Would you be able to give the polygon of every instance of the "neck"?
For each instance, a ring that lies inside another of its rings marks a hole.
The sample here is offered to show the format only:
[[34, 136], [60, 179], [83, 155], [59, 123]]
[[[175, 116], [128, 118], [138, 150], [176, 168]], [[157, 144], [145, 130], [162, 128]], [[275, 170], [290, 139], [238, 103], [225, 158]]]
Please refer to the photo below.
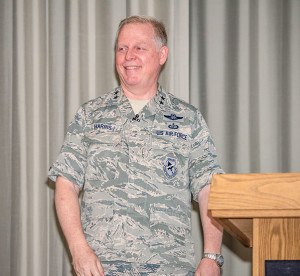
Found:
[[143, 100], [145, 100], [152, 99], [155, 95], [157, 91], [157, 82], [154, 86], [147, 89], [137, 88], [139, 87], [130, 88], [126, 87], [126, 86], [121, 84], [122, 89], [126, 97], [130, 99]]

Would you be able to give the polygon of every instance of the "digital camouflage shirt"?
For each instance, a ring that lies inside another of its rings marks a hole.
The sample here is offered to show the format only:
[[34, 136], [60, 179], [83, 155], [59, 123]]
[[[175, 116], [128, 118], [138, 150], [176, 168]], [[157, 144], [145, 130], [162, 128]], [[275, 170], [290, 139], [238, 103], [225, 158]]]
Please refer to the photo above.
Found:
[[212, 174], [223, 173], [216, 159], [215, 147], [204, 120], [199, 111], [194, 107], [166, 92], [159, 85], [157, 93], [148, 103], [139, 114], [135, 115], [128, 100], [119, 86], [112, 92], [88, 102], [82, 106], [69, 126], [60, 154], [50, 169], [49, 176], [54, 182], [58, 175], [65, 177], [84, 190], [81, 208], [81, 220], [86, 239], [101, 261], [121, 261], [144, 264], [152, 264], [195, 271], [194, 250], [191, 234], [191, 193], [196, 201], [197, 195], [202, 188], [211, 182]]

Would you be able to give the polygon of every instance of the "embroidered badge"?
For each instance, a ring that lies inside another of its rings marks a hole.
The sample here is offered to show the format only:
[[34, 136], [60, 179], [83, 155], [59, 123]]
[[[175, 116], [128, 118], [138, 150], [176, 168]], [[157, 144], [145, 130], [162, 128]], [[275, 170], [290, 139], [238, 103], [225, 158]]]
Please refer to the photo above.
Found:
[[184, 117], [180, 117], [175, 114], [170, 114], [172, 115], [165, 115], [163, 116], [171, 120], [178, 120], [183, 118]]
[[178, 170], [176, 166], [176, 160], [172, 158], [167, 158], [164, 163], [164, 165], [163, 167], [165, 175], [170, 179], [174, 178], [176, 175]]
[[93, 125], [95, 130], [98, 129], [103, 129], [112, 130], [115, 128], [111, 125], [99, 123], [96, 123]]
[[167, 136], [179, 138], [184, 140], [187, 141], [188, 137], [189, 136], [185, 134], [180, 132], [174, 131], [158, 130], [155, 131], [156, 135], [163, 136]]
[[173, 122], [172, 124], [167, 126], [171, 129], [178, 129], [179, 127], [179, 126], [174, 124]]

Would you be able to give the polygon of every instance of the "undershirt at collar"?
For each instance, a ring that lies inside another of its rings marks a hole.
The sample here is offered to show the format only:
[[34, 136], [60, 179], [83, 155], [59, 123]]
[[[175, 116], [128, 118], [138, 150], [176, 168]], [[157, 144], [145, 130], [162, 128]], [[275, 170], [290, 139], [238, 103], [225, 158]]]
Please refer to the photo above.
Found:
[[150, 100], [150, 99], [143, 100], [131, 99], [128, 98], [129, 101], [135, 114], [138, 114], [143, 108]]

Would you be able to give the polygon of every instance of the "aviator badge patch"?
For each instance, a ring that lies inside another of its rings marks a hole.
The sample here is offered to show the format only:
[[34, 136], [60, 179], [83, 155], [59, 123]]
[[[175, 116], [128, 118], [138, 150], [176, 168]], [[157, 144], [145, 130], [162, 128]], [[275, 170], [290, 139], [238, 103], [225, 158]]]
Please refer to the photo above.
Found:
[[180, 117], [175, 114], [171, 114], [169, 115], [165, 115], [163, 116], [173, 121], [175, 120], [179, 120], [183, 118], [184, 117]]

